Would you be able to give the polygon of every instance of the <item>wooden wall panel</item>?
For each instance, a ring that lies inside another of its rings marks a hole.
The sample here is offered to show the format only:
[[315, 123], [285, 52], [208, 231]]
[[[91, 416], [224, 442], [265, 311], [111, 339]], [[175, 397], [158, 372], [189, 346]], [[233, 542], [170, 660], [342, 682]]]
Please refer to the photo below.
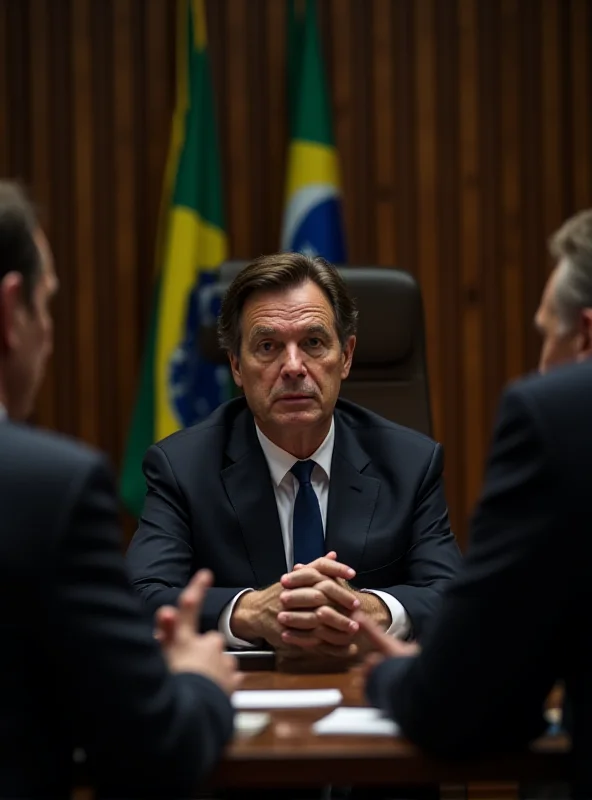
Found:
[[[437, 438], [445, 444], [447, 490], [455, 527], [464, 543], [467, 519], [478, 492], [500, 390], [505, 382], [536, 366], [539, 343], [531, 323], [549, 266], [545, 240], [568, 214], [592, 204], [592, 0], [317, 0], [343, 178], [349, 256], [352, 263], [395, 265], [411, 270], [421, 282], [425, 303], [429, 363]], [[53, 244], [62, 287], [56, 306], [56, 352], [38, 405], [38, 422], [80, 437], [107, 450], [119, 465], [133, 400], [150, 305], [160, 193], [174, 99], [174, 4], [168, 0], [0, 0], [0, 174], [19, 178], [31, 186]], [[285, 4], [280, 0], [207, 0], [213, 76], [218, 104], [227, 221], [232, 257], [248, 257], [277, 249], [282, 215], [287, 126], [285, 84]]]

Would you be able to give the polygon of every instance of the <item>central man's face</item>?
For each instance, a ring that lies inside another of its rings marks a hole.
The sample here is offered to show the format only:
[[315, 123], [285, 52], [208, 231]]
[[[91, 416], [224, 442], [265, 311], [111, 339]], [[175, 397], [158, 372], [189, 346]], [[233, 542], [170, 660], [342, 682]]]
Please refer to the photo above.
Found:
[[333, 309], [323, 291], [311, 280], [300, 285], [283, 290], [255, 292], [246, 300], [241, 317], [241, 346], [239, 359], [234, 354], [230, 357], [234, 380], [243, 390], [250, 408], [260, 428], [267, 435], [285, 431], [287, 426], [293, 430], [321, 425], [331, 418], [339, 392], [341, 383], [349, 374], [355, 342], [352, 335], [342, 348], [337, 334]]

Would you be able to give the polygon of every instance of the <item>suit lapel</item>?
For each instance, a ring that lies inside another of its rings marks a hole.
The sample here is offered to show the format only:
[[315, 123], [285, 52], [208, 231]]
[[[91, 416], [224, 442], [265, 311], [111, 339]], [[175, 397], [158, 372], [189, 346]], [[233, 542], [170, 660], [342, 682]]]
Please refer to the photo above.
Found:
[[221, 476], [231, 503], [238, 518], [249, 559], [259, 587], [263, 587], [278, 581], [281, 575], [287, 571], [284, 547], [274, 491], [266, 460], [256, 435], [253, 419], [246, 408], [238, 417], [230, 435], [226, 450], [226, 454], [231, 463], [222, 470]]
[[331, 474], [326, 527], [326, 550], [336, 550], [338, 560], [357, 570], [364, 551], [371, 521], [377, 500], [380, 484], [379, 480], [363, 475], [362, 471], [371, 460], [361, 447], [354, 435], [335, 410], [335, 443], [331, 467]]

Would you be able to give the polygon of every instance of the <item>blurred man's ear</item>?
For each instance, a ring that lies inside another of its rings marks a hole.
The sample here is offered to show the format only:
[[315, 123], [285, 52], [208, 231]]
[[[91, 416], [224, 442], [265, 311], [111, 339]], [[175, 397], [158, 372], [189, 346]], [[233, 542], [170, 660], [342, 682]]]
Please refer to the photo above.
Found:
[[22, 317], [26, 312], [24, 298], [23, 275], [14, 271], [6, 274], [0, 283], [0, 352], [5, 352], [15, 349], [19, 340]]
[[579, 339], [580, 339], [577, 358], [578, 362], [592, 357], [592, 308], [585, 308], [581, 313]]

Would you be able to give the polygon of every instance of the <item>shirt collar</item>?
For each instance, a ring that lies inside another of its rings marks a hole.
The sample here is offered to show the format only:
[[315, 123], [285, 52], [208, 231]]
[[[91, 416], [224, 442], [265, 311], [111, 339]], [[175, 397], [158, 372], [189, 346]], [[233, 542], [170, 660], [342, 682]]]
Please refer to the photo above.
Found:
[[[291, 468], [299, 459], [279, 447], [263, 434], [256, 424], [256, 432], [267, 462], [273, 482], [278, 487]], [[330, 429], [324, 440], [317, 450], [309, 458], [315, 461], [318, 466], [322, 468], [329, 480], [330, 476], [331, 466], [335, 435], [334, 421], [332, 417]]]
[[0, 402], [0, 422], [4, 421], [7, 417], [7, 413], [6, 410], [2, 404]]

